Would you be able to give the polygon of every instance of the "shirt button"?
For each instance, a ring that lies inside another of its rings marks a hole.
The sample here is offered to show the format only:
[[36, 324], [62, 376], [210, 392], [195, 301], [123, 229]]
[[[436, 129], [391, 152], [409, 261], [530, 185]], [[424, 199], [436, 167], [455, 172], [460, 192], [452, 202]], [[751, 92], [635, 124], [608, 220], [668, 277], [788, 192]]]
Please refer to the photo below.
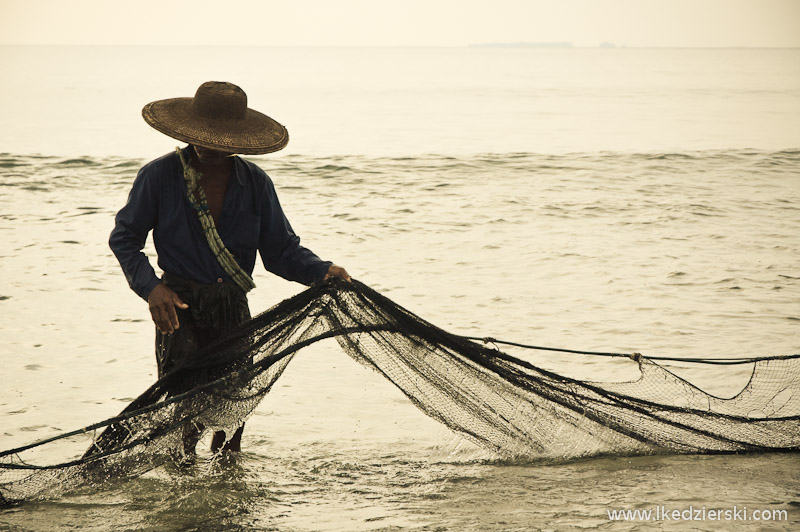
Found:
[[222, 283], [223, 281], [223, 279], [222, 278], [218, 278], [217, 281], [218, 283]]

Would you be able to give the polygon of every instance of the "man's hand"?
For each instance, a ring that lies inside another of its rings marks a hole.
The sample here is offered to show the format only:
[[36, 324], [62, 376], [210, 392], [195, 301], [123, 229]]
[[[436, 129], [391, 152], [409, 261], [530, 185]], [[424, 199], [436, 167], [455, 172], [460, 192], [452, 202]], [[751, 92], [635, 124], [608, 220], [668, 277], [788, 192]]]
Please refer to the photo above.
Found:
[[169, 288], [162, 283], [158, 285], [153, 289], [148, 297], [148, 302], [152, 318], [159, 330], [164, 334], [170, 334], [180, 327], [179, 321], [175, 307], [187, 309], [188, 305], [183, 302], [174, 291]]
[[338, 277], [350, 283], [351, 278], [347, 271], [342, 267], [335, 265], [331, 265], [328, 270], [323, 280], [327, 280], [334, 277]]

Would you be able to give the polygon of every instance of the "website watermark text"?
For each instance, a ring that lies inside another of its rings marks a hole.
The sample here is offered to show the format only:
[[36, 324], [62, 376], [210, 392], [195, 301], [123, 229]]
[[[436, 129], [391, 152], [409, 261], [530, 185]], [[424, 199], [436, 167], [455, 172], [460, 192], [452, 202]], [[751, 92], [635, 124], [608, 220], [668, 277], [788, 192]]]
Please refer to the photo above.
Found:
[[718, 508], [697, 507], [691, 506], [680, 509], [660, 505], [645, 509], [607, 509], [608, 520], [615, 521], [788, 521], [788, 511], [784, 509], [750, 509], [745, 506], [740, 507]]

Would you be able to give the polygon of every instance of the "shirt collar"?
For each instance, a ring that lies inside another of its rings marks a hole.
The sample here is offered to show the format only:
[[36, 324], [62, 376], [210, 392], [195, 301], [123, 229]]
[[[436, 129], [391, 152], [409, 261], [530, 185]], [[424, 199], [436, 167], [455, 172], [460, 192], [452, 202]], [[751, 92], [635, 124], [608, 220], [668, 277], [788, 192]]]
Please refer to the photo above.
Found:
[[245, 187], [245, 182], [243, 174], [239, 167], [243, 165], [243, 161], [238, 156], [234, 155], [234, 170], [233, 168], [234, 175], [238, 183], [241, 187]]
[[[234, 161], [233, 172], [237, 182], [242, 187], [246, 186], [245, 179], [243, 173], [240, 169], [241, 166], [243, 166], [243, 162], [237, 154], [233, 156]], [[191, 146], [186, 146], [182, 151], [187, 161], [191, 159], [194, 155]]]

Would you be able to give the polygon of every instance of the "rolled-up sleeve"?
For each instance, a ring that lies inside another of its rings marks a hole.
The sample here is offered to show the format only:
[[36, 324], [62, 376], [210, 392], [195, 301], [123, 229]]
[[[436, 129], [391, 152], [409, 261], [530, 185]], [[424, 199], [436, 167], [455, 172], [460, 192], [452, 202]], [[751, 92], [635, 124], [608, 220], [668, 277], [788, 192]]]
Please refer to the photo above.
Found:
[[139, 172], [130, 192], [127, 203], [116, 215], [114, 228], [109, 239], [109, 245], [119, 262], [131, 289], [145, 300], [160, 281], [143, 250], [148, 234], [156, 226], [158, 210], [158, 180], [144, 168]]
[[273, 184], [267, 176], [261, 199], [261, 224], [259, 242], [259, 252], [265, 267], [269, 271], [288, 280], [299, 282], [306, 285], [310, 285], [323, 279], [332, 263], [321, 259], [310, 250], [300, 245], [300, 239], [294, 232], [282, 209]]

